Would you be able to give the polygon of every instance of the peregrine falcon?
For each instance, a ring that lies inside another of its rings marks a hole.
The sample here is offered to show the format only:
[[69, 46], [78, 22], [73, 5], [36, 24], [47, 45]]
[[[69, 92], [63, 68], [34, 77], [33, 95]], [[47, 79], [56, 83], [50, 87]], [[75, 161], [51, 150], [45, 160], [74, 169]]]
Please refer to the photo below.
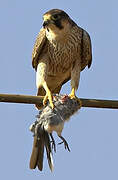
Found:
[[[69, 95], [70, 98], [77, 98], [75, 92], [78, 88], [80, 77], [80, 73], [87, 65], [89, 69], [92, 62], [92, 55], [91, 42], [89, 34], [85, 30], [80, 27], [69, 17], [67, 13], [61, 10], [57, 9], [53, 9], [43, 14], [43, 26], [39, 33], [36, 41], [34, 47], [32, 54], [32, 65], [34, 69], [35, 67], [36, 73], [36, 85], [38, 90], [37, 95], [44, 96], [43, 104], [45, 105], [48, 99], [52, 110], [54, 107], [52, 94], [59, 94], [61, 88], [67, 81], [71, 80], [71, 91]], [[43, 130], [45, 130], [47, 134], [43, 131], [40, 132], [40, 137], [34, 136], [34, 140], [32, 153], [30, 161], [30, 169], [34, 169], [37, 165], [40, 171], [43, 167], [43, 162], [44, 144], [48, 150], [48, 159], [49, 165], [52, 171], [53, 164], [51, 160], [51, 152], [48, 134], [51, 135], [52, 131], [56, 131], [59, 137], [63, 138], [62, 140], [66, 143], [65, 139], [61, 135], [63, 128], [63, 123], [61, 123], [57, 126], [53, 126], [45, 125]], [[35, 106], [39, 109], [43, 108], [38, 105]]]
[[[54, 108], [52, 99], [52, 95], [60, 92], [62, 85], [66, 83], [67, 81], [71, 80], [71, 93], [68, 95], [72, 98], [76, 98], [75, 92], [78, 88], [80, 77], [80, 73], [87, 65], [89, 69], [92, 62], [92, 55], [91, 42], [89, 34], [85, 30], [80, 27], [69, 17], [67, 13], [62, 10], [57, 9], [53, 9], [43, 14], [43, 26], [39, 33], [35, 43], [34, 48], [32, 54], [32, 65], [34, 69], [35, 67], [36, 73], [36, 85], [38, 90], [37, 95], [44, 96], [43, 104], [45, 105], [48, 99], [52, 108]], [[36, 105], [38, 109], [42, 108]]]

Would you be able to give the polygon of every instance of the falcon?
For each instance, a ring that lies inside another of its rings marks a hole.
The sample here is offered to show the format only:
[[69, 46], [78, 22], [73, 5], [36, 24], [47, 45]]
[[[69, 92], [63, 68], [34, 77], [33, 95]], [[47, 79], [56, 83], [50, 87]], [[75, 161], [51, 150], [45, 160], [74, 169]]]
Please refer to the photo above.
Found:
[[[36, 72], [36, 85], [38, 90], [37, 95], [40, 96], [44, 96], [43, 105], [45, 105], [48, 99], [52, 110], [54, 107], [52, 94], [59, 94], [61, 88], [67, 81], [71, 80], [71, 90], [70, 95], [69, 93], [70, 98], [77, 98], [75, 92], [78, 88], [80, 77], [80, 73], [87, 65], [89, 69], [92, 62], [92, 57], [91, 42], [89, 34], [85, 30], [80, 27], [71, 19], [67, 13], [62, 10], [57, 9], [53, 9], [43, 14], [43, 26], [40, 31], [37, 38], [33, 49], [32, 56], [32, 65]], [[37, 105], [36, 106], [39, 110], [41, 107]]]
[[[75, 93], [78, 88], [80, 77], [80, 73], [87, 65], [89, 69], [92, 62], [92, 55], [91, 42], [89, 34], [85, 30], [80, 27], [69, 17], [67, 13], [62, 10], [57, 9], [53, 9], [43, 14], [43, 26], [40, 31], [36, 40], [32, 54], [32, 65], [34, 69], [35, 67], [36, 73], [36, 85], [38, 90], [37, 95], [40, 96], [44, 96], [43, 103], [44, 106], [47, 102], [48, 99], [52, 109], [54, 108], [53, 99], [53, 94], [59, 94], [61, 88], [67, 81], [71, 80], [71, 91], [69, 95], [70, 99], [77, 98]], [[66, 146], [67, 146], [65, 139], [60, 135], [63, 129], [64, 123], [58, 123], [54, 126], [44, 123], [43, 127], [43, 131], [41, 131], [39, 137], [34, 136], [34, 140], [32, 152], [30, 162], [30, 168], [35, 169], [38, 165], [38, 169], [42, 171], [43, 165], [43, 160], [44, 146], [46, 146], [48, 154], [47, 158], [48, 158], [49, 165], [52, 171], [53, 164], [51, 158], [51, 152], [49, 139], [49, 135], [55, 130], [60, 138], [61, 137]], [[43, 108], [38, 105], [35, 106], [39, 109]]]

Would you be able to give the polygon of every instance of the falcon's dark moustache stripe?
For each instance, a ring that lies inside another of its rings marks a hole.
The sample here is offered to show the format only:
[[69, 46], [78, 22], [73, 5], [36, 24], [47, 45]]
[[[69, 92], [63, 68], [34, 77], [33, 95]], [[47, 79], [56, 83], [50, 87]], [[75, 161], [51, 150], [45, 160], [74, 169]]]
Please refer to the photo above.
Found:
[[56, 26], [57, 27], [60, 29], [61, 29], [65, 28], [61, 25], [61, 21], [60, 20], [56, 20], [54, 23]]

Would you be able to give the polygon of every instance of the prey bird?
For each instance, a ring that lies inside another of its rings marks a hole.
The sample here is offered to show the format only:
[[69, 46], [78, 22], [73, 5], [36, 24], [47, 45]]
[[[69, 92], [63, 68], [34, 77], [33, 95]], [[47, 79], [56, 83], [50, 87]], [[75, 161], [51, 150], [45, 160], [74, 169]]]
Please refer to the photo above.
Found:
[[80, 102], [75, 98], [71, 99], [68, 95], [65, 95], [57, 94], [53, 96], [53, 102], [55, 107], [53, 110], [48, 102], [48, 105], [44, 107], [39, 111], [39, 115], [36, 116], [37, 118], [35, 122], [30, 126], [30, 130], [33, 132], [34, 136], [34, 140], [32, 152], [30, 160], [30, 168], [32, 169], [36, 169], [34, 168], [38, 167], [38, 169], [42, 171], [43, 167], [43, 163], [44, 149], [46, 149], [48, 163], [51, 171], [53, 170], [54, 164], [53, 166], [52, 150], [54, 149], [55, 153], [56, 151], [56, 146], [55, 141], [52, 134], [54, 130], [56, 132], [59, 138], [63, 141], [57, 144], [61, 144], [64, 143], [64, 147], [69, 151], [70, 151], [69, 145], [68, 144], [64, 137], [61, 134], [64, 127], [64, 123], [70, 119], [70, 117], [80, 109]]
[[[92, 62], [92, 53], [91, 42], [89, 34], [85, 30], [80, 27], [71, 19], [67, 13], [62, 10], [57, 9], [53, 9], [43, 14], [43, 26], [40, 31], [37, 38], [33, 49], [32, 56], [32, 65], [36, 72], [36, 85], [38, 90], [37, 95], [40, 96], [44, 96], [43, 105], [46, 105], [48, 99], [49, 101], [50, 107], [55, 110], [53, 100], [53, 94], [59, 94], [61, 88], [67, 81], [71, 80], [71, 91], [69, 95], [69, 98], [79, 100], [75, 93], [78, 88], [79, 84], [80, 77], [80, 73], [87, 65], [89, 69]], [[30, 163], [32, 169], [35, 168], [38, 161], [42, 162], [43, 150], [41, 151], [40, 147], [44, 147], [45, 141], [49, 142], [48, 141], [48, 137], [46, 138], [41, 134], [40, 142], [38, 146], [36, 145], [37, 139], [35, 135], [34, 139], [34, 143], [32, 153], [32, 157]], [[46, 128], [46, 132], [49, 133], [53, 130], [57, 132], [61, 132], [63, 128], [60, 123], [58, 126], [50, 127], [52, 126]], [[35, 106], [40, 110], [42, 107], [38, 105]], [[38, 169], [42, 170], [42, 166]]]

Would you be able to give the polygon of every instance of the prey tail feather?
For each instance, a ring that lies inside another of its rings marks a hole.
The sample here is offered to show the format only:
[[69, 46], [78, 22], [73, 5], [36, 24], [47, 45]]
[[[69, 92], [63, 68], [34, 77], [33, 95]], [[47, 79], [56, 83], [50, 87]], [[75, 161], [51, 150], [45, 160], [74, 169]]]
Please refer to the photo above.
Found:
[[35, 169], [37, 165], [38, 149], [37, 142], [37, 137], [35, 136], [34, 138], [32, 151], [30, 159], [30, 165], [29, 163], [30, 169]]
[[38, 168], [41, 172], [43, 168], [43, 161], [44, 147], [44, 142], [43, 137], [37, 138], [37, 136], [34, 136], [34, 139], [32, 152], [30, 160], [30, 169], [35, 169], [37, 165], [38, 167]]
[[42, 171], [43, 167], [43, 163], [44, 151], [44, 147], [46, 148], [47, 158], [49, 166], [51, 171], [53, 171], [53, 167], [54, 167], [53, 163], [52, 152], [51, 142], [49, 136], [49, 135], [44, 129], [41, 124], [40, 125], [36, 127], [36, 129], [34, 139], [32, 152], [30, 160], [30, 167], [31, 169], [35, 169], [37, 166], [39, 170]]
[[39, 150], [37, 160], [37, 165], [39, 170], [42, 171], [43, 167], [43, 163], [44, 153], [44, 140], [42, 137], [40, 140], [39, 147], [38, 152]]
[[45, 142], [45, 146], [47, 155], [48, 163], [51, 171], [53, 171], [54, 166], [53, 162], [52, 153], [51, 145], [49, 135], [45, 130], [45, 138], [44, 136], [45, 141], [43, 142]]

